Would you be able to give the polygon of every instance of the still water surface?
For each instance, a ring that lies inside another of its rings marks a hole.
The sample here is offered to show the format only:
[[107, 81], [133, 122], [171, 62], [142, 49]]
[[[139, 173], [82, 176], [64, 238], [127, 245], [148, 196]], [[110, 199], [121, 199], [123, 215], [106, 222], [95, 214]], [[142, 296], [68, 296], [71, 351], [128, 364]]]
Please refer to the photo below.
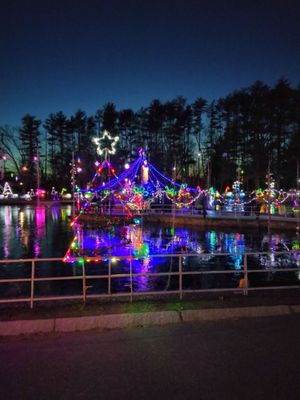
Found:
[[[64, 256], [75, 234], [70, 226], [72, 209], [70, 205], [58, 206], [60, 205], [34, 206], [0, 206], [0, 259], [32, 258], [59, 257]], [[290, 250], [297, 247], [299, 240], [294, 232], [274, 233], [269, 237], [265, 231], [248, 230], [244, 232], [217, 230], [213, 229], [203, 230], [192, 228], [175, 228], [163, 226], [143, 226], [135, 227], [135, 235], [130, 231], [130, 238], [133, 245], [140, 246], [142, 242], [151, 254], [160, 253], [171, 253], [186, 250], [193, 253], [211, 253], [220, 252], [237, 253], [264, 251], [281, 251]], [[95, 241], [104, 235], [99, 231], [85, 230], [87, 245], [93, 236]], [[121, 251], [116, 247], [116, 251]]]
[[[299, 256], [293, 251], [299, 249], [299, 240], [293, 231], [269, 236], [263, 231], [251, 231], [239, 232], [207, 229], [201, 230], [162, 226], [147, 226], [142, 224], [130, 227], [121, 234], [118, 230], [107, 232], [92, 230], [86, 230], [80, 233], [84, 254], [90, 256], [102, 254], [131, 255], [136, 256], [131, 265], [132, 273], [137, 273], [178, 271], [178, 258], [154, 258], [150, 255], [157, 254], [194, 253], [203, 256], [183, 259], [183, 270], [189, 271], [196, 270], [228, 270], [237, 271], [234, 275], [223, 274], [207, 276], [184, 277], [183, 288], [235, 287], [242, 275], [243, 259], [244, 252], [254, 252], [269, 251], [268, 255], [248, 256], [248, 266], [249, 270], [259, 268], [267, 272], [251, 277], [252, 285], [281, 284], [297, 284], [299, 280]], [[71, 215], [71, 206], [67, 205], [61, 206], [55, 204], [36, 207], [30, 206], [0, 206], [0, 259], [63, 257], [77, 232], [70, 227]], [[141, 276], [133, 278], [133, 286], [135, 291], [162, 290], [171, 290], [178, 287], [178, 277], [158, 278]], [[36, 277], [57, 276], [81, 275], [81, 266], [76, 263], [41, 263], [37, 266]], [[54, 292], [63, 294], [74, 293], [81, 290], [81, 282], [39, 283], [35, 288], [40, 295], [48, 295]], [[30, 276], [30, 265], [1, 264], [0, 278]], [[91, 263], [86, 265], [87, 275], [107, 274], [107, 262], [103, 261], [97, 265]], [[112, 284], [112, 292], [128, 291], [129, 283], [127, 278], [114, 278]], [[89, 289], [90, 293], [107, 292], [107, 282], [92, 280]], [[112, 273], [129, 273], [129, 262], [119, 260], [114, 263]], [[8, 296], [22, 295], [29, 289], [25, 283], [21, 290], [12, 284]], [[268, 273], [269, 268], [291, 268], [296, 268], [294, 273]], [[275, 252], [288, 250], [292, 253], [287, 256], [278, 256]], [[217, 255], [219, 253], [230, 253], [227, 257]], [[5, 290], [0, 284], [0, 292]]]
[[33, 258], [37, 257], [41, 258], [52, 257], [63, 257], [66, 250], [73, 235], [72, 229], [70, 227], [71, 205], [63, 206], [56, 205], [46, 206], [38, 206], [36, 207], [28, 205], [29, 206], [0, 206], [0, 259]]

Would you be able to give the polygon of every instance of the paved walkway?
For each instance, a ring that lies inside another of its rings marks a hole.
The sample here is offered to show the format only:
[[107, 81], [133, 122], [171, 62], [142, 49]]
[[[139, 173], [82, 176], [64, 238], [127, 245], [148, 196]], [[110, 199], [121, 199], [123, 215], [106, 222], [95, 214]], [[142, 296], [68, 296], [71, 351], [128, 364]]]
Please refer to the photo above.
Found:
[[277, 400], [287, 399], [296, 400], [300, 399], [300, 343], [299, 339], [300, 319], [298, 315], [290, 315], [264, 318], [236, 319], [170, 325], [162, 327], [134, 328], [118, 331], [82, 333], [0, 340], [0, 354], [1, 398], [8, 400], [49, 400], [74, 400], [78, 399], [99, 400], [151, 400], [155, 399], [174, 400], [264, 400], [268, 399]]

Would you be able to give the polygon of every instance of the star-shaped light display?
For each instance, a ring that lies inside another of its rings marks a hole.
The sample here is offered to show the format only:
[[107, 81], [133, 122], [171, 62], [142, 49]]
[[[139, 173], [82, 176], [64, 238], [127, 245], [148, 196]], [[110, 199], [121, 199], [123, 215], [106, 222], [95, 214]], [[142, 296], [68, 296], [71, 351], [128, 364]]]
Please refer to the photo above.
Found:
[[99, 155], [105, 154], [106, 157], [107, 155], [108, 154], [115, 154], [116, 150], [116, 143], [118, 142], [119, 138], [118, 136], [114, 137], [112, 137], [108, 131], [106, 130], [105, 129], [101, 138], [94, 138], [93, 141], [97, 145], [97, 149], [96, 150]]

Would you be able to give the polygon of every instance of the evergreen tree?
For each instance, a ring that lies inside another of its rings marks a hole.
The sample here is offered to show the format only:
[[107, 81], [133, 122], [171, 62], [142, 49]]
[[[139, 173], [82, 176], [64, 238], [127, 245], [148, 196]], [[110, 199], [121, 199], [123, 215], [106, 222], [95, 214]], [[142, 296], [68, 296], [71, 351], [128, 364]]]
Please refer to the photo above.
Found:
[[293, 92], [287, 80], [280, 79], [270, 93], [270, 127], [271, 141], [273, 165], [273, 172], [275, 173], [277, 182], [281, 185], [284, 176], [283, 171], [284, 160], [283, 155], [286, 150], [291, 139], [294, 124], [293, 115]]
[[105, 130], [109, 131], [111, 134], [115, 136], [117, 132], [117, 123], [118, 113], [114, 104], [112, 103], [106, 103], [103, 108], [103, 125], [102, 129]]
[[130, 158], [132, 150], [132, 138], [134, 134], [135, 116], [134, 112], [130, 109], [124, 109], [119, 112], [118, 125], [118, 136], [120, 137], [119, 146], [119, 155], [120, 163], [123, 164]]
[[47, 131], [48, 141], [50, 149], [50, 154], [49, 161], [51, 169], [51, 181], [52, 185], [57, 184], [65, 186], [69, 184], [69, 165], [71, 157], [71, 137], [69, 123], [65, 115], [61, 111], [54, 114], [50, 114], [44, 123], [44, 127]]
[[204, 99], [199, 97], [196, 100], [192, 105], [192, 109], [193, 115], [192, 114], [193, 134], [194, 135], [197, 145], [197, 151], [202, 153], [204, 145], [204, 140], [203, 136], [204, 132], [204, 126], [203, 117], [207, 110], [207, 101]]
[[40, 138], [39, 140], [40, 133], [39, 128], [41, 124], [41, 121], [36, 119], [35, 117], [27, 113], [22, 119], [22, 125], [19, 131], [20, 148], [21, 152], [22, 162], [23, 166], [26, 166], [25, 185], [26, 190], [34, 186], [36, 187], [37, 172], [37, 168], [40, 168], [39, 152], [40, 146]]

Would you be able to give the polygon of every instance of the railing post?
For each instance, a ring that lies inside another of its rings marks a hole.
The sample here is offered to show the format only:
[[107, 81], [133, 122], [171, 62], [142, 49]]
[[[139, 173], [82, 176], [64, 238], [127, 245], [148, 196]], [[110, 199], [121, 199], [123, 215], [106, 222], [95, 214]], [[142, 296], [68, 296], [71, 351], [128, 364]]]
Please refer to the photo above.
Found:
[[183, 296], [182, 289], [182, 257], [180, 254], [179, 259], [179, 289], [180, 299], [181, 301]]
[[111, 295], [111, 258], [109, 259], [108, 272], [108, 294]]
[[87, 290], [86, 281], [85, 264], [84, 259], [83, 257], [82, 268], [82, 283], [83, 297], [83, 301], [85, 305], [86, 302], [86, 292]]
[[35, 262], [36, 261], [32, 260], [31, 265], [31, 286], [30, 303], [30, 308], [33, 309], [34, 297], [34, 287], [35, 271]]
[[246, 295], [248, 295], [248, 272], [247, 253], [245, 253], [244, 256], [244, 275], [245, 285], [243, 290], [243, 294]]
[[133, 298], [133, 281], [132, 277], [133, 279], [132, 274], [132, 260], [130, 257], [130, 301], [132, 304]]

